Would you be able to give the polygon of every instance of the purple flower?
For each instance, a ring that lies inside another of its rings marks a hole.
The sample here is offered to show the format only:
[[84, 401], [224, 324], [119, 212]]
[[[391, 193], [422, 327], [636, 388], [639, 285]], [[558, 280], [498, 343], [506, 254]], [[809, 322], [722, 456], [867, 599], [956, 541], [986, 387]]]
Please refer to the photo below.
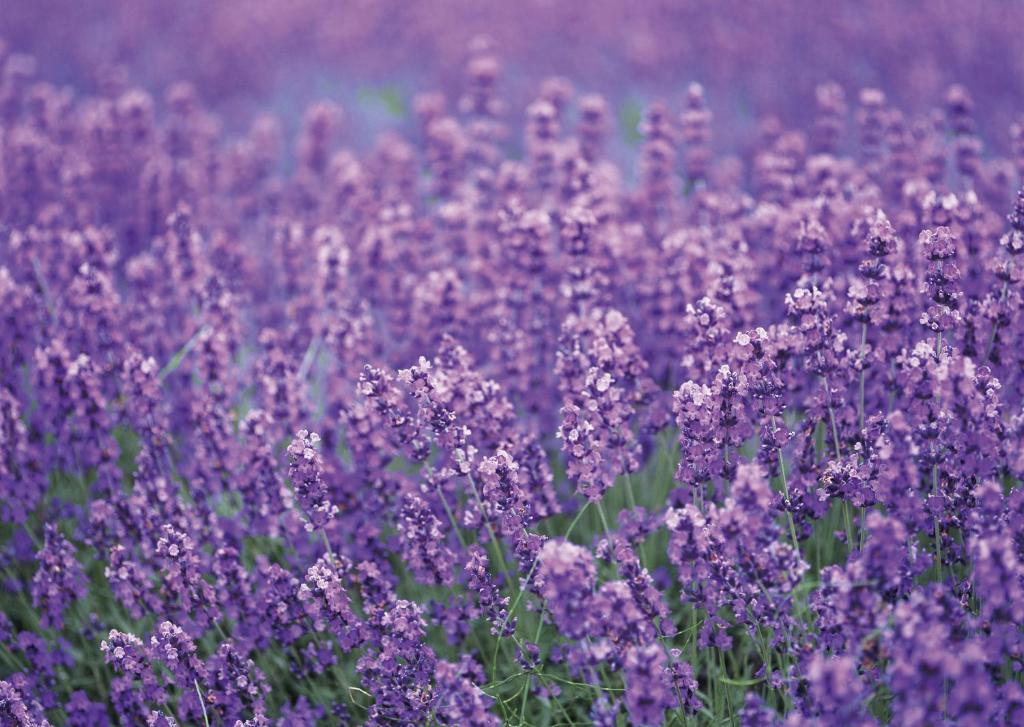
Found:
[[367, 690], [374, 696], [375, 702], [368, 712], [371, 719], [385, 721], [396, 720], [416, 723], [426, 719], [435, 695], [432, 681], [438, 661], [432, 649], [424, 643], [425, 627], [420, 608], [407, 600], [397, 600], [390, 609], [375, 616], [371, 625], [371, 648], [358, 660], [357, 669]]
[[397, 526], [401, 539], [403, 558], [413, 573], [417, 581], [429, 585], [450, 585], [453, 578], [452, 568], [455, 556], [445, 544], [445, 532], [441, 527], [441, 520], [432, 513], [423, 498], [415, 494], [410, 493], [404, 496]]
[[646, 365], [635, 342], [633, 331], [624, 315], [616, 310], [595, 308], [579, 316], [571, 315], [563, 325], [556, 368], [563, 397], [562, 420], [558, 433], [568, 458], [567, 473], [576, 483], [579, 491], [590, 499], [597, 500], [612, 486], [618, 475], [634, 471], [638, 468], [639, 444], [633, 429], [637, 408], [647, 405], [653, 397], [653, 385], [646, 373]]
[[208, 710], [218, 715], [225, 724], [243, 720], [247, 715], [260, 715], [264, 710], [264, 700], [270, 689], [263, 674], [252, 660], [243, 656], [231, 642], [224, 642], [218, 647], [217, 652], [209, 662], [209, 689], [206, 696], [211, 705]]
[[562, 539], [551, 539], [544, 544], [538, 557], [539, 565], [532, 585], [544, 600], [559, 630], [568, 638], [580, 638], [587, 632], [587, 619], [591, 606], [590, 602], [596, 579], [596, 569], [591, 552], [581, 547]]
[[0, 506], [3, 522], [23, 523], [42, 498], [46, 485], [38, 455], [38, 449], [30, 443], [28, 431], [21, 417], [21, 407], [14, 393], [0, 385], [0, 441], [3, 445], [3, 452], [0, 456], [0, 492], [3, 502]]
[[112, 682], [112, 700], [116, 712], [122, 720], [141, 720], [149, 711], [147, 705], [152, 702], [165, 703], [167, 696], [152, 667], [150, 656], [142, 641], [133, 635], [112, 630], [100, 646], [106, 663], [112, 666], [118, 674]]
[[67, 716], [69, 727], [104, 727], [110, 724], [106, 706], [102, 703], [92, 701], [84, 690], [76, 690], [71, 694], [69, 700], [62, 706]]
[[932, 302], [921, 317], [920, 323], [930, 330], [940, 334], [953, 328], [960, 320], [960, 302], [962, 295], [958, 285], [961, 277], [961, 273], [956, 261], [957, 253], [957, 240], [953, 232], [947, 227], [939, 227], [933, 230], [923, 230], [917, 243], [929, 265], [924, 276], [924, 291]]
[[858, 673], [857, 664], [853, 657], [847, 656], [826, 657], [816, 653], [807, 666], [806, 676], [810, 700], [819, 716], [828, 719], [853, 720], [859, 724], [871, 723], [871, 719], [866, 713], [866, 699], [868, 692]]
[[636, 603], [629, 585], [624, 580], [604, 582], [590, 600], [588, 617], [591, 621], [590, 631], [596, 636], [607, 638], [616, 649], [624, 649], [630, 645], [651, 643], [655, 636], [655, 629], [649, 618]]
[[16, 686], [9, 681], [0, 681], [0, 720], [12, 727], [49, 727], [50, 723], [46, 718], [42, 707], [39, 703], [24, 693]]
[[36, 557], [39, 567], [32, 581], [31, 592], [33, 605], [41, 611], [41, 625], [46, 628], [62, 629], [64, 625], [64, 613], [71, 604], [85, 597], [87, 590], [87, 584], [84, 572], [76, 557], [76, 548], [62, 534], [56, 525], [48, 524], [44, 532], [44, 545]]
[[353, 611], [343, 578], [343, 567], [335, 563], [335, 557], [327, 555], [320, 558], [307, 572], [305, 580], [298, 590], [298, 599], [317, 631], [329, 631], [338, 640], [338, 644], [345, 650], [350, 650], [359, 644], [361, 640], [359, 621]]
[[497, 582], [488, 570], [488, 558], [483, 548], [478, 545], [472, 545], [467, 549], [468, 554], [464, 569], [467, 576], [466, 587], [476, 595], [478, 605], [490, 622], [492, 634], [508, 637], [515, 633], [517, 619], [509, 615], [508, 608], [510, 599], [502, 594]]
[[289, 466], [288, 475], [302, 511], [308, 519], [307, 528], [312, 531], [321, 529], [335, 516], [337, 508], [330, 502], [327, 485], [324, 479], [324, 468], [321, 456], [316, 447], [320, 440], [318, 434], [301, 428], [287, 448]]
[[459, 664], [438, 660], [435, 669], [436, 692], [437, 696], [433, 711], [433, 717], [442, 725], [466, 725], [472, 727], [496, 727], [501, 723], [498, 717], [488, 711], [494, 701], [484, 693], [476, 683], [484, 681], [483, 673], [468, 654], [463, 656]]
[[632, 723], [639, 725], [662, 725], [665, 711], [676, 705], [670, 681], [666, 677], [667, 656], [659, 644], [652, 643], [644, 646], [635, 646], [627, 649], [623, 670], [626, 687], [624, 702]]
[[189, 535], [166, 523], [161, 529], [161, 534], [156, 543], [156, 554], [161, 571], [161, 584], [166, 603], [178, 603], [183, 614], [195, 620], [199, 624], [205, 626], [221, 618], [217, 595], [212, 586], [206, 579], [202, 562], [193, 540]]

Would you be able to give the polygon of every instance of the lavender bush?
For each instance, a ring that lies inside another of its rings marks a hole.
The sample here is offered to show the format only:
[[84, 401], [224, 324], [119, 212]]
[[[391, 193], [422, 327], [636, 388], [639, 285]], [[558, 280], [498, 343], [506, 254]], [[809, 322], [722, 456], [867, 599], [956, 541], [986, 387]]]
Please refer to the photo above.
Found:
[[[1019, 42], [1024, 15], [1010, 3], [832, 4], [784, 3], [770, 12], [742, 2], [645, 4], [621, 3], [342, 3], [185, 3], [171, 16], [160, 2], [76, 2], [59, 30], [50, 17], [63, 3], [8, 2], [0, 15], [0, 250], [0, 725], [281, 727], [324, 725], [986, 725], [1024, 723], [1024, 140]], [[310, 68], [339, 83], [318, 98], [307, 95]]]

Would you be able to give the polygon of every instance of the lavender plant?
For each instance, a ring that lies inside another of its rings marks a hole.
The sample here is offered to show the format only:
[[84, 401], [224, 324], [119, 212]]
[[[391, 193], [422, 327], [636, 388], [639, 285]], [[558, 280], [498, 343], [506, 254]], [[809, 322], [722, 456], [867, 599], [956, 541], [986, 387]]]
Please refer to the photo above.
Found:
[[[0, 19], [0, 201], [0, 725], [269, 727], [329, 725], [871, 725], [1018, 724], [1024, 718], [1024, 124], [1014, 105], [1021, 89], [1020, 13], [956, 2], [914, 10], [859, 2], [860, 23], [825, 22], [817, 3], [789, 2], [771, 13], [744, 2], [643, 4], [612, 24], [619, 3], [524, 2], [518, 11], [451, 0], [444, 28], [417, 3], [262, 3], [244, 12], [233, 3], [202, 3], [172, 22], [150, 3], [81, 3], [66, 31], [33, 23], [50, 4], [12, 1]], [[259, 90], [270, 69], [306, 75], [309, 65], [348, 72], [345, 89], [296, 111], [279, 91]], [[105, 36], [121, 65], [89, 53], [96, 5], [119, 11]], [[385, 45], [436, 52], [419, 66], [397, 68]], [[587, 42], [536, 52], [570, 24]], [[66, 60], [58, 65], [41, 40], [66, 40]], [[603, 74], [596, 47], [607, 48], [616, 67]], [[681, 85], [672, 68], [688, 67], [700, 81]], [[991, 65], [963, 50], [983, 44]]]

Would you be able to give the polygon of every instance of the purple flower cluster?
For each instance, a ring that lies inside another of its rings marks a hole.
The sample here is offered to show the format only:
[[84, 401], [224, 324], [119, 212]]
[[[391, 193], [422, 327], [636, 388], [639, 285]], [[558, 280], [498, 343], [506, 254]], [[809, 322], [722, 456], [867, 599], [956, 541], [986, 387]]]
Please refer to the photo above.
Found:
[[32, 580], [31, 591], [33, 606], [40, 611], [40, 622], [45, 627], [61, 629], [64, 623], [64, 611], [86, 595], [86, 580], [81, 566], [76, 558], [76, 549], [61, 533], [57, 527], [49, 525], [45, 528], [43, 548], [35, 555], [39, 568]]
[[617, 476], [634, 471], [639, 467], [639, 446], [634, 429], [637, 409], [653, 399], [655, 387], [647, 376], [645, 363], [636, 344], [633, 330], [622, 313], [614, 309], [591, 308], [581, 315], [570, 315], [564, 323], [555, 368], [563, 401], [562, 420], [558, 433], [567, 456], [567, 474], [577, 485], [578, 491], [589, 499], [598, 500], [613, 485]]
[[546, 542], [538, 557], [539, 568], [534, 579], [534, 586], [545, 602], [559, 630], [569, 638], [577, 638], [586, 634], [589, 601], [596, 584], [596, 567], [591, 552], [570, 542], [552, 539]]
[[[275, 726], [571, 724], [1017, 724], [1024, 717], [1024, 119], [1009, 100], [1021, 86], [1020, 13], [957, 2], [909, 11], [871, 0], [822, 9], [801, 0], [768, 10], [744, 2], [642, 4], [523, 1], [511, 9], [446, 0], [443, 13], [389, 0], [357, 3], [185, 3], [173, 18], [146, 3], [100, 2], [113, 16], [101, 35], [88, 6], [40, 26], [43, 4], [11, 0], [0, 22], [0, 169], [0, 724]], [[385, 46], [437, 56], [398, 74]], [[315, 77], [335, 96], [295, 109]], [[680, 86], [667, 68], [690, 67], [701, 82]], [[289, 93], [256, 90], [272, 75]]]
[[301, 509], [308, 519], [307, 527], [314, 529], [323, 528], [329, 521], [334, 513], [328, 497], [327, 488], [323, 480], [323, 465], [316, 447], [320, 440], [319, 434], [302, 429], [298, 431], [293, 440], [288, 446], [289, 465], [288, 474]]

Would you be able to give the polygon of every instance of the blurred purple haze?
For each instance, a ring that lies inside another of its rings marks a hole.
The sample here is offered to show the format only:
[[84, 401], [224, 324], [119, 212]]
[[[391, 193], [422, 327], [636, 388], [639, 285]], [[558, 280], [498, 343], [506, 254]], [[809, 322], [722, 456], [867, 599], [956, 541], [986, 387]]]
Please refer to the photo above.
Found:
[[[219, 113], [235, 129], [257, 109], [275, 111], [292, 127], [309, 101], [326, 96], [346, 103], [361, 89], [387, 84], [390, 93], [408, 97], [414, 87], [447, 90], [461, 82], [468, 42], [480, 33], [490, 35], [505, 66], [501, 92], [513, 109], [534, 95], [541, 78], [562, 74], [583, 90], [599, 89], [615, 104], [681, 95], [688, 81], [701, 81], [717, 114], [716, 143], [729, 143], [758, 116], [772, 114], [791, 124], [810, 118], [816, 85], [834, 79], [852, 96], [859, 87], [876, 86], [908, 113], [920, 113], [940, 104], [943, 91], [953, 82], [971, 88], [984, 134], [996, 149], [1005, 146], [1009, 123], [1024, 93], [1024, 56], [1017, 45], [1024, 34], [1024, 4], [1016, 2], [842, 0], [755, 2], [744, 0], [519, 0], [510, 3], [491, 0], [133, 0], [7, 0], [0, 5], [0, 34], [14, 50], [36, 56], [40, 75], [91, 93], [120, 78], [156, 93], [178, 79], [194, 84], [203, 103]], [[381, 121], [368, 114], [359, 122], [376, 129]]]

